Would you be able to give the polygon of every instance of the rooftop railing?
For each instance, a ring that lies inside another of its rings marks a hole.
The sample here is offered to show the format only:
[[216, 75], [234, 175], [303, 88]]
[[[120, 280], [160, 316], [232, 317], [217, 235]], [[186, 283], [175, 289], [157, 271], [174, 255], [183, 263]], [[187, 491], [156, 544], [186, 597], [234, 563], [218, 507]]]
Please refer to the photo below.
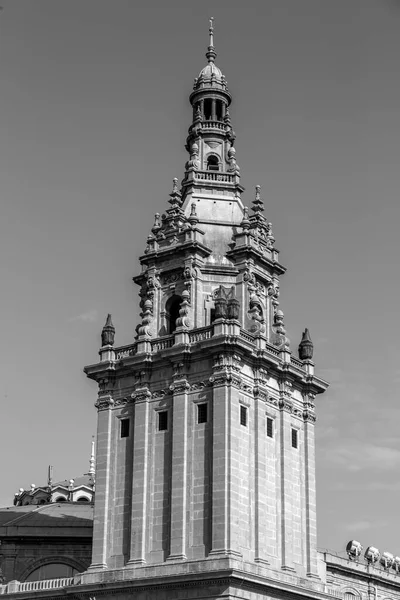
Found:
[[58, 578], [46, 580], [22, 582], [14, 580], [9, 582], [8, 584], [0, 585], [0, 595], [19, 593], [44, 590], [48, 590], [67, 587], [76, 583], [78, 583], [79, 578], [73, 577], [68, 577], [66, 578]]
[[217, 171], [195, 171], [194, 176], [196, 180], [211, 181], [215, 182], [234, 183], [234, 176], [228, 173], [224, 173]]

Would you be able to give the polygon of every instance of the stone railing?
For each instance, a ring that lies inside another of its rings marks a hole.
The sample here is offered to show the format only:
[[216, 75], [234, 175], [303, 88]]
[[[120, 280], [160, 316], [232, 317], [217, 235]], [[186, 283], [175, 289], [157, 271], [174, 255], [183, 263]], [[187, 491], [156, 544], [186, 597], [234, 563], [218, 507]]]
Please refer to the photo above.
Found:
[[202, 328], [197, 329], [191, 332], [189, 332], [189, 343], [196, 343], [203, 340], [209, 339], [212, 337], [213, 329], [211, 325], [210, 327]]
[[255, 339], [253, 335], [245, 330], [241, 328], [240, 333], [240, 337], [249, 342], [253, 344], [255, 343]]
[[134, 344], [116, 348], [116, 360], [120, 360], [127, 357], [135, 355], [137, 351], [137, 346], [135, 342]]
[[211, 120], [213, 121], [203, 121], [201, 125], [202, 129], [221, 129], [219, 130], [225, 131], [225, 124], [222, 122]]
[[195, 179], [199, 180], [203, 180], [217, 182], [223, 182], [234, 183], [234, 176], [230, 174], [217, 171], [195, 171], [194, 173]]
[[156, 339], [158, 340], [151, 341], [151, 344], [152, 352], [157, 352], [164, 349], [171, 348], [174, 344], [174, 335], [172, 335], [167, 337]]
[[275, 347], [267, 343], [266, 344], [266, 350], [271, 354], [276, 355], [274, 356], [279, 356], [280, 353], [278, 349]]
[[291, 357], [291, 363], [297, 367], [301, 368], [302, 370], [304, 367], [303, 362], [300, 360], [292, 356]]
[[[212, 325], [207, 327], [197, 328], [188, 332], [190, 344], [193, 344], [213, 338], [214, 326]], [[162, 337], [150, 341], [151, 347], [151, 352], [154, 353], [173, 347], [175, 343], [175, 334]], [[137, 341], [133, 344], [115, 348], [115, 356], [117, 361], [133, 356], [137, 353]], [[255, 346], [257, 338], [250, 332], [240, 327], [240, 338], [249, 343]], [[268, 343], [264, 339], [265, 349], [267, 353], [277, 357], [280, 357], [280, 350], [274, 346]], [[290, 361], [295, 367], [304, 370], [304, 365], [302, 361], [295, 357], [291, 356]]]
[[59, 588], [63, 588], [74, 584], [75, 580], [77, 584], [79, 578], [70, 577], [66, 578], [60, 578], [45, 580], [24, 582], [20, 582], [15, 580], [4, 585], [0, 585], [0, 595], [19, 593], [35, 591], [56, 589]]

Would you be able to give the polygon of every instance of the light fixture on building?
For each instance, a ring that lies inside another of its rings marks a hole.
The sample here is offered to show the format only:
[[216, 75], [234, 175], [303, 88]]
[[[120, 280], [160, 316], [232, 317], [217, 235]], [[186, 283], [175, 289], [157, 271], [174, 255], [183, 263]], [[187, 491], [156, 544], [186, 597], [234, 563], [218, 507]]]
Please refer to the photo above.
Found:
[[396, 572], [397, 573], [399, 573], [400, 571], [400, 558], [399, 556], [395, 556], [393, 560], [392, 567]]
[[380, 558], [380, 562], [381, 564], [385, 569], [389, 569], [392, 565], [394, 560], [394, 555], [388, 552], [383, 552]]
[[346, 547], [346, 551], [350, 560], [358, 560], [362, 552], [363, 548], [363, 547], [359, 542], [355, 540], [350, 540], [352, 541], [349, 541]]
[[364, 556], [365, 560], [370, 564], [374, 564], [378, 561], [380, 557], [380, 553], [378, 549], [372, 546], [369, 546], [366, 550]]

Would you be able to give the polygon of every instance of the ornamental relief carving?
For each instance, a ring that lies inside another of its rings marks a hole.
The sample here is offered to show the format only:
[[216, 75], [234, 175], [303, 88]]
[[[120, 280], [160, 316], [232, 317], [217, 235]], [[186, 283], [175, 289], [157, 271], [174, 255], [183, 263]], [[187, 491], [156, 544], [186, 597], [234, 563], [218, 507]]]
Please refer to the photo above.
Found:
[[281, 397], [279, 400], [278, 405], [281, 410], [285, 410], [287, 412], [292, 413], [293, 411], [293, 402], [284, 397]]
[[314, 423], [317, 421], [316, 416], [313, 412], [305, 410], [304, 412], [303, 410], [303, 417], [304, 421]]
[[131, 394], [131, 399], [137, 403], [147, 401], [151, 398], [152, 394], [147, 386], [142, 386], [144, 387], [138, 388]]
[[169, 386], [170, 391], [174, 394], [181, 394], [186, 393], [190, 390], [190, 386], [187, 380], [185, 379], [183, 380], [174, 382], [174, 383]]
[[99, 395], [99, 396], [95, 404], [95, 406], [100, 412], [100, 410], [104, 410], [110, 408], [114, 406], [114, 400], [111, 395]]
[[173, 271], [167, 273], [162, 276], [162, 281], [163, 285], [166, 285], [171, 284], [184, 279], [184, 274], [182, 269], [177, 270]]

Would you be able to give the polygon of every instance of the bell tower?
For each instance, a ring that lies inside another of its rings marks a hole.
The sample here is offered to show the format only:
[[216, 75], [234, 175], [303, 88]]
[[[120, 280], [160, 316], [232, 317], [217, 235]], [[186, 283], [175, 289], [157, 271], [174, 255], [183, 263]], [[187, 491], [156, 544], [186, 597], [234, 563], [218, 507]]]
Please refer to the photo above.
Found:
[[192, 120], [185, 145], [189, 155], [181, 185], [175, 178], [164, 215], [157, 213], [140, 260], [141, 271], [133, 280], [139, 287], [141, 316], [131, 345], [115, 347], [115, 330], [109, 315], [101, 336], [100, 361], [85, 368], [86, 375], [98, 383], [97, 418], [96, 494], [92, 566], [84, 576], [86, 582], [148, 577], [156, 573], [167, 577], [181, 573], [196, 576], [220, 569], [234, 569], [271, 579], [283, 577], [282, 571], [317, 580], [314, 428], [316, 395], [324, 392], [328, 385], [314, 374], [313, 347], [308, 330], [303, 335], [297, 359], [292, 353], [279, 300], [279, 281], [285, 270], [280, 261], [271, 225], [266, 218], [260, 186], [256, 186], [250, 210], [244, 204], [229, 109], [232, 99], [224, 76], [215, 63], [214, 32], [211, 19], [206, 65], [195, 80], [191, 96]]

